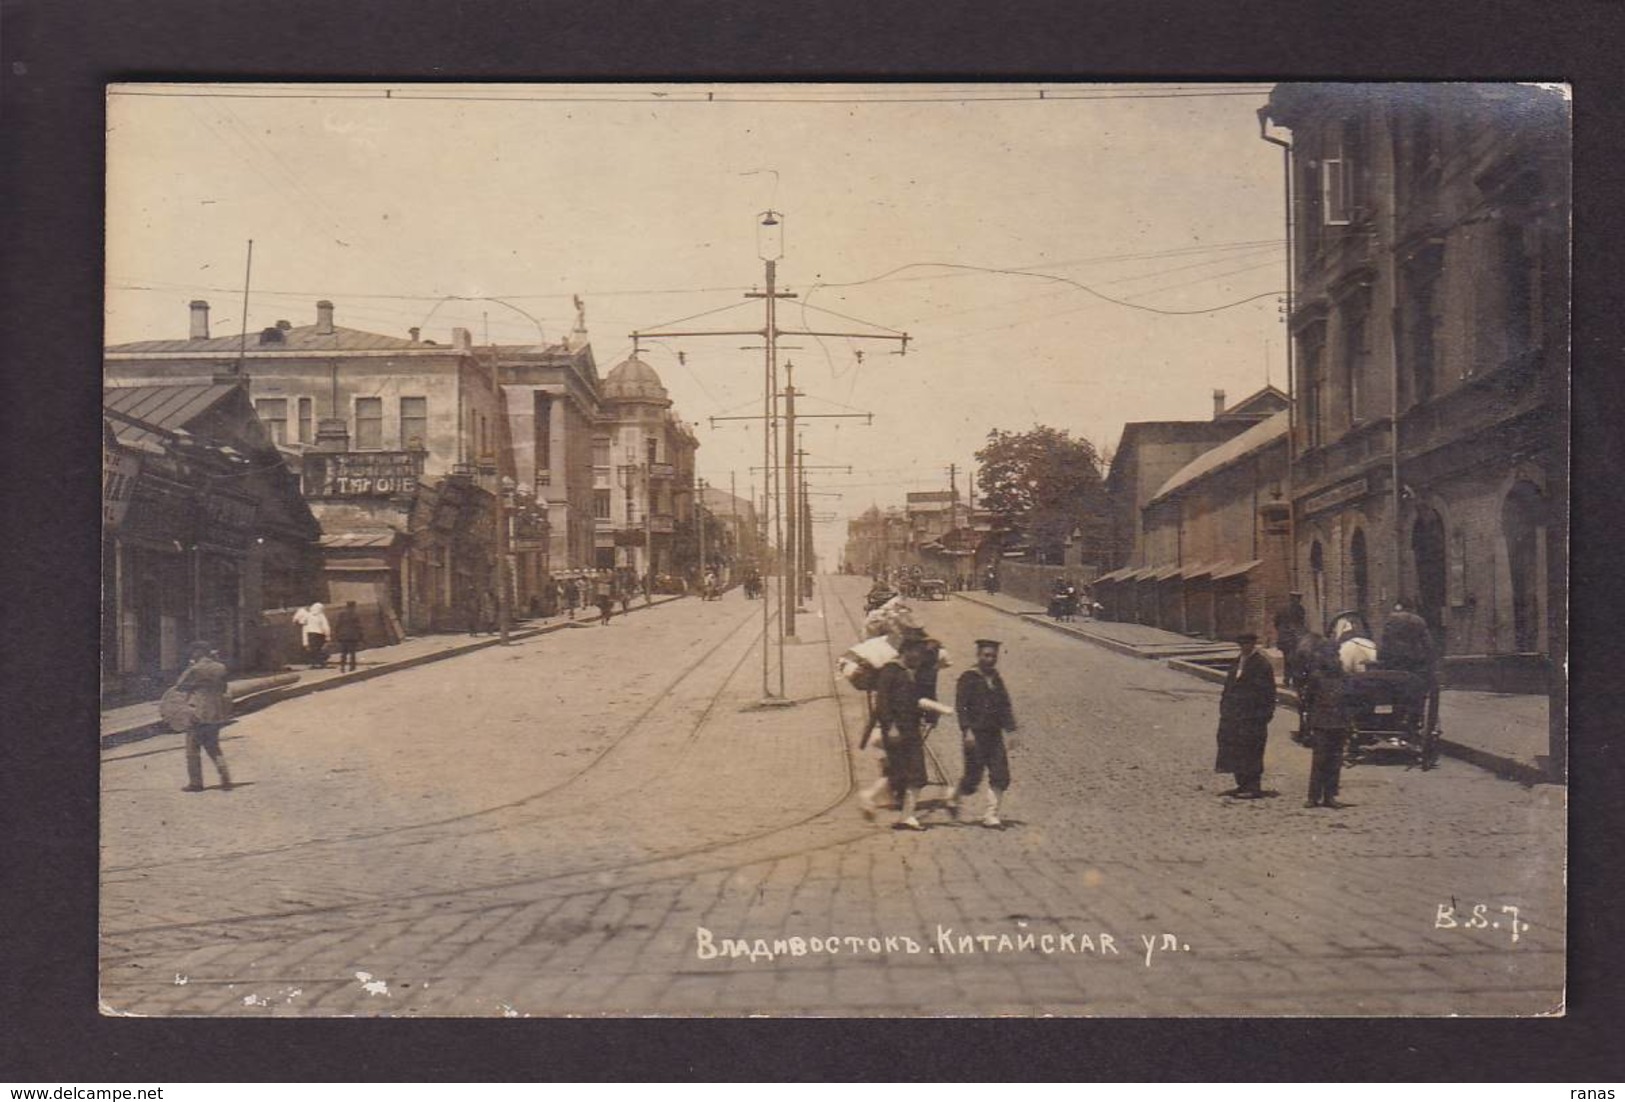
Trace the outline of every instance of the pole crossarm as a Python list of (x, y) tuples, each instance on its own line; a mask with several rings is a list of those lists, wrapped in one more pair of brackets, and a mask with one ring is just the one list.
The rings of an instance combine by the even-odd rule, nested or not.
[(880, 340), (893, 340), (901, 342), (901, 354), (906, 354), (907, 344), (913, 338), (907, 333), (898, 335), (871, 333), (778, 329), (778, 335)]
[(632, 332), (628, 337), (635, 342), (670, 337), (747, 336), (766, 336), (766, 329), (741, 329), (735, 330), (658, 331)]
[[(863, 413), (841, 414), (805, 414), (797, 412), (797, 420), (812, 418), (826, 419), (830, 418), (865, 419), (867, 423), (872, 425), (873, 414)], [(728, 416), (712, 416), (708, 419), (713, 423), (720, 421), (767, 420), (763, 415), (730, 415)]]
[[(805, 465), (800, 469), (811, 470), (836, 470), (843, 471), (849, 474), (852, 473), (853, 468), (848, 465)], [(749, 469), (753, 473), (760, 472), (772, 468), (757, 467), (753, 467)]]

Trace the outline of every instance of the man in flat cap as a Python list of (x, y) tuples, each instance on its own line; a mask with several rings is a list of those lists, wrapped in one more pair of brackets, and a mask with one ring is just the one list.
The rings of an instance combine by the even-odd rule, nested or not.
[(960, 800), (975, 794), (980, 786), (984, 769), (989, 777), (988, 801), (982, 822), (985, 827), (1002, 827), (999, 811), (1001, 799), (1011, 783), (1004, 732), (1015, 732), (1016, 725), (1010, 696), (997, 667), (1001, 642), (990, 639), (977, 639), (976, 644), (977, 666), (962, 673), (957, 683), (955, 707), (963, 739), (964, 774), (949, 801), (949, 813), (957, 817)]
[(1236, 637), (1241, 653), (1228, 673), (1221, 695), (1215, 771), (1233, 773), (1237, 787), (1221, 794), (1246, 799), (1260, 798), (1268, 727), (1275, 710), (1276, 684), (1273, 665), (1257, 648), (1258, 635), (1247, 631)]

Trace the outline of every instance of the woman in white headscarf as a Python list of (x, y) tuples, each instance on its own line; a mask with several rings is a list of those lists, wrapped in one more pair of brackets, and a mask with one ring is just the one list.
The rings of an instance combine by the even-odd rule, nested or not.
[(303, 645), (311, 669), (325, 668), (327, 659), (326, 650), (327, 641), (331, 634), (331, 629), (322, 604), (318, 601), (307, 608), (298, 610), (293, 617), (294, 622), (301, 627)]

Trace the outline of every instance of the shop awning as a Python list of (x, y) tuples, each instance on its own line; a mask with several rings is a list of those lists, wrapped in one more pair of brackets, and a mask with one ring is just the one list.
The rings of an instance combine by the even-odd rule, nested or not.
[(1178, 578), (1182, 572), (1182, 568), (1177, 565), (1166, 565), (1152, 569), (1147, 580), (1158, 582), (1168, 581)]
[(323, 570), (330, 572), (388, 572), (391, 568), (387, 560), (379, 557), (357, 557), (334, 558), (323, 563)]
[(1227, 565), (1221, 569), (1215, 569), (1212, 576), (1215, 580), (1219, 580), (1243, 576), (1262, 564), (1261, 558), (1240, 563)]
[(1098, 577), (1094, 580), (1093, 585), (1112, 584), (1125, 580), (1128, 575), (1133, 572), (1133, 567), (1123, 567), (1112, 571)]
[(323, 533), (319, 539), (319, 546), (324, 550), (339, 551), (369, 549), (382, 549), (391, 547), (401, 538), (399, 533), (392, 530), (369, 530), (371, 531)]

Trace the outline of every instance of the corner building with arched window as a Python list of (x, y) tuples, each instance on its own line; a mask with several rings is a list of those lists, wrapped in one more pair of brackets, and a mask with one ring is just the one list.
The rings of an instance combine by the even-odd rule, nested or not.
[(1264, 118), (1291, 135), (1286, 173), (1292, 223), (1294, 396), (1290, 448), (1294, 589), (1302, 592), (1314, 628), (1342, 609), (1360, 609), (1378, 633), (1397, 597), (1413, 597), (1444, 647), (1446, 684), (1551, 693), (1560, 704), (1566, 617), (1570, 111), (1562, 90), (1505, 84), (1368, 85), (1284, 84), (1274, 88)]

